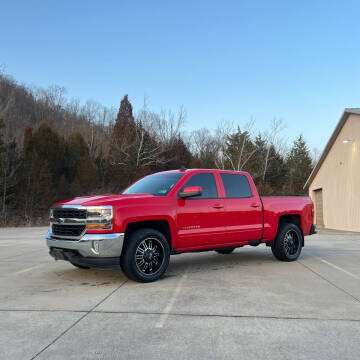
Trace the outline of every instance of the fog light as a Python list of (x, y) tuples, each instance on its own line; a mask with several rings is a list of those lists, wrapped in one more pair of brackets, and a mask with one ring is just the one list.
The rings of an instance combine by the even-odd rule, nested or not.
[(95, 253), (99, 254), (100, 242), (98, 241), (93, 241), (93, 249)]

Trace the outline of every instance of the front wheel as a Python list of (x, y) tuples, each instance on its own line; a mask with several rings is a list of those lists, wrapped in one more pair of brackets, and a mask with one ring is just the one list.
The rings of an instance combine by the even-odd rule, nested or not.
[(165, 272), (168, 266), (170, 257), (170, 247), (168, 242), (164, 235), (158, 231), (153, 229), (139, 229), (132, 233), (127, 240), (121, 258), (121, 266), (123, 271), (128, 278), (140, 282), (151, 282), (160, 278)]
[(296, 260), (299, 256), (301, 252), (303, 241), (303, 236), (299, 228), (295, 224), (287, 223), (283, 223), (279, 225), (278, 234), (271, 247), (273, 255), (279, 260), (288, 262)]

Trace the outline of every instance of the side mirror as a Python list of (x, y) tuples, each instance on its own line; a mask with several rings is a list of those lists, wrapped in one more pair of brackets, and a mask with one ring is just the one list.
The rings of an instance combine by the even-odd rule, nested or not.
[(183, 191), (179, 193), (179, 196), (184, 199), (190, 197), (198, 196), (202, 194), (202, 188), (199, 186), (192, 186), (190, 187), (185, 187)]

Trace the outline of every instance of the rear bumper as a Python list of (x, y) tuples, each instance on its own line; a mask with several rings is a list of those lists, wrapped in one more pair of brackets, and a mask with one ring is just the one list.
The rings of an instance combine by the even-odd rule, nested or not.
[(317, 233), (316, 229), (316, 225), (314, 224), (312, 224), (309, 235), (312, 235)]
[(50, 255), (57, 260), (66, 260), (84, 266), (100, 268), (120, 268), (120, 258), (123, 246), (124, 238), (124, 233), (98, 234), (86, 234), (78, 240), (61, 239), (61, 237), (54, 236), (50, 227), (46, 237), (47, 245), (50, 250)]

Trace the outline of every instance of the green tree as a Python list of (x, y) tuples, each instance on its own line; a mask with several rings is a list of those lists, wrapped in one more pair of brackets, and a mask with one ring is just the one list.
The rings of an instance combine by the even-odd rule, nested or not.
[(286, 181), (287, 175), (286, 163), (284, 158), (277, 150), (272, 144), (269, 153), (269, 163), (265, 177), (265, 183), (269, 185), (275, 191), (270, 195), (277, 194), (283, 194)]
[(83, 137), (80, 133), (76, 132), (69, 136), (65, 143), (64, 169), (64, 173), (59, 182), (57, 191), (58, 195), (58, 199), (65, 199), (65, 198), (87, 194), (95, 189), (98, 182), (98, 178), (96, 166), (92, 161), (89, 154), (89, 149)]
[(299, 195), (307, 192), (303, 188), (303, 187), (312, 170), (312, 159), (307, 145), (302, 135), (300, 135), (294, 142), (290, 152), (287, 159), (288, 179), (287, 194)]
[(2, 131), (4, 127), (4, 123), (3, 119), (0, 118), (0, 175), (1, 177), (3, 173), (4, 163), (3, 154), (5, 150), (4, 145), (3, 136)]
[(114, 125), (107, 163), (107, 182), (111, 191), (118, 191), (125, 187), (131, 182), (137, 178), (157, 170), (158, 166), (164, 163), (163, 150), (163, 144), (159, 142), (147, 131), (145, 126), (140, 120), (135, 121), (132, 110), (132, 106), (126, 94), (121, 101), (115, 125)]
[(40, 167), (46, 165), (51, 173), (53, 188), (56, 188), (58, 181), (62, 174), (64, 167), (65, 143), (62, 137), (59, 136), (56, 131), (52, 129), (53, 128), (46, 123), (42, 123), (39, 127), (32, 135), (25, 149), (24, 150), (25, 160), (29, 162), (33, 162), (32, 157), (36, 154), (41, 161), (38, 165)]
[(74, 180), (71, 186), (72, 193), (76, 196), (87, 195), (94, 190), (97, 184), (97, 171), (96, 167), (88, 154), (87, 154), (80, 158), (80, 160), (76, 172)]
[(34, 217), (41, 216), (46, 213), (49, 207), (56, 199), (56, 195), (58, 184), (64, 169), (64, 156), (65, 148), (63, 139), (47, 124), (43, 123), (31, 136), (29, 131), (26, 131), (24, 139), (24, 146), (23, 163), (19, 170), (19, 174), (21, 178), (19, 185), (19, 193), (24, 201), (23, 206), (26, 220), (31, 222)]
[(251, 172), (254, 168), (254, 164), (255, 158), (256, 148), (254, 144), (251, 139), (250, 135), (248, 131), (241, 131), (239, 126), (236, 132), (231, 134), (226, 137), (226, 142), (224, 151), (225, 159), (225, 168), (238, 171), (246, 171)]
[(64, 167), (66, 180), (70, 183), (74, 181), (81, 159), (89, 154), (88, 147), (82, 135), (78, 132), (72, 134), (66, 139), (65, 144), (65, 154), (64, 161), (65, 169)]
[(128, 99), (128, 95), (125, 95), (121, 101), (119, 109), (113, 130), (107, 161), (106, 181), (111, 190), (118, 191), (125, 187), (131, 181), (132, 165), (133, 165), (131, 160), (134, 156), (134, 152), (133, 148), (136, 141), (136, 124), (133, 115), (132, 105)]
[(133, 109), (131, 104), (128, 98), (128, 95), (125, 95), (121, 101), (119, 109), (115, 123), (113, 131), (113, 142), (118, 143), (122, 143), (125, 139), (130, 142), (134, 140), (136, 131), (136, 125), (135, 120), (133, 114)]
[(178, 169), (182, 166), (189, 168), (192, 158), (192, 156), (188, 148), (184, 142), (180, 137), (176, 137), (178, 138), (173, 139), (170, 143), (165, 145), (164, 152), (166, 155), (168, 161), (163, 165), (158, 167), (157, 170), (165, 170)]

